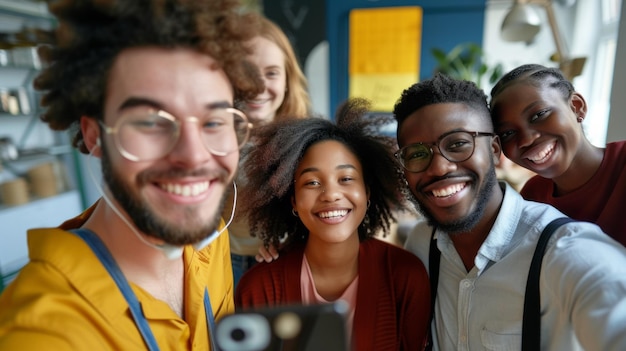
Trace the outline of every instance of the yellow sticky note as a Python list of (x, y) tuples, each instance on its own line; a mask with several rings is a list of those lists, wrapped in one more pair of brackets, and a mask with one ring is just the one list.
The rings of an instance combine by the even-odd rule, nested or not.
[(349, 76), (349, 97), (361, 97), (371, 100), (376, 111), (391, 111), (395, 102), (403, 90), (418, 80), (419, 75), (422, 21), (422, 8), (417, 6), (405, 7), (356, 9), (350, 12)]

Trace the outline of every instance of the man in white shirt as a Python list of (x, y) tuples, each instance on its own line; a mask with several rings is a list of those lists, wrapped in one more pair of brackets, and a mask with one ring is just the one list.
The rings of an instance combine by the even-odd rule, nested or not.
[[(549, 205), (526, 201), (512, 188), (496, 179), (495, 166), (499, 161), (501, 149), (498, 137), (494, 134), (485, 94), (472, 83), (437, 75), (432, 79), (418, 83), (405, 90), (394, 109), (398, 124), (398, 153), (412, 198), (426, 219), (415, 228), (406, 242), (406, 248), (416, 254), (429, 269), (429, 259), (435, 250), (440, 252), (439, 269), (431, 273), (431, 279), (437, 274), (438, 280), (432, 327), (434, 350), (521, 350), (525, 289), (531, 260), (541, 232), (552, 220), (566, 216)], [(547, 244), (539, 282), (541, 314), (541, 350), (626, 350), (626, 249), (606, 235), (594, 223), (572, 222), (559, 227)], [(436, 248), (430, 249), (431, 236), (434, 236)]]

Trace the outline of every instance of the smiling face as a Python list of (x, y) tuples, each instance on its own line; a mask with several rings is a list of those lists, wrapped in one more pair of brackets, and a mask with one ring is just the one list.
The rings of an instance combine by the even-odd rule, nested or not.
[(255, 125), (269, 123), (275, 118), (277, 110), (280, 108), (285, 98), (287, 79), (285, 65), (285, 55), (275, 43), (263, 37), (256, 37), (252, 42), (253, 55), (249, 57), (250, 61), (258, 67), (265, 85), (265, 90), (259, 95), (252, 100), (245, 101), (245, 112), (250, 119)]
[[(239, 156), (238, 150), (220, 158), (212, 155), (203, 144), (197, 124), (186, 120), (181, 126), (180, 136), (173, 149), (166, 155), (155, 160), (133, 162), (124, 157), (116, 147), (111, 134), (101, 135), (102, 145), (102, 164), (104, 177), (109, 193), (143, 233), (174, 245), (195, 243), (211, 234), (218, 223), (225, 191), (235, 173)], [(230, 83), (222, 71), (210, 68), (214, 61), (208, 56), (184, 49), (170, 50), (154, 48), (127, 49), (121, 53), (111, 70), (105, 105), (104, 123), (112, 127), (120, 117), (131, 112), (141, 113), (151, 110), (164, 110), (179, 119), (206, 114), (215, 106), (232, 105), (233, 95)], [(86, 142), (94, 143), (93, 137), (101, 131), (94, 120), (83, 127)]]
[(300, 219), (309, 232), (309, 241), (314, 240), (330, 243), (336, 243), (345, 241), (349, 239), (358, 240), (358, 228), (365, 216), (367, 209), (368, 195), (364, 181), (362, 167), (356, 156), (342, 143), (332, 140), (315, 143), (307, 149), (295, 173), (295, 190), (292, 204)]
[[(471, 157), (465, 161), (457, 163), (446, 160), (433, 146), (434, 156), (427, 169), (420, 173), (404, 172), (410, 189), (421, 210), (430, 223), (449, 233), (465, 232), (475, 227), (480, 221), (496, 215), (501, 201), (501, 193), (493, 191), (497, 186), (495, 167), (500, 155), (500, 148), (496, 138), (488, 136), (475, 138), (475, 148)], [(432, 144), (443, 134), (453, 131), (489, 132), (489, 116), (482, 116), (463, 103), (437, 103), (424, 106), (408, 116), (398, 128), (398, 142), (400, 147), (416, 143)]]
[(514, 162), (547, 178), (555, 178), (565, 173), (570, 167), (583, 143), (584, 138), (580, 124), (577, 120), (578, 116), (583, 117), (586, 110), (585, 100), (577, 93), (573, 93), (569, 101), (565, 99), (560, 91), (545, 85), (538, 87), (525, 83), (518, 83), (508, 87), (496, 96), (491, 103), (496, 132), (500, 137), (505, 155)]

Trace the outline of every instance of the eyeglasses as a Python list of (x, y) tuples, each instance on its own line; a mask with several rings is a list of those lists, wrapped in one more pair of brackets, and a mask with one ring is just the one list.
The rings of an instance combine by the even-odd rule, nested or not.
[(471, 157), (475, 149), (475, 138), (478, 136), (496, 136), (492, 133), (461, 131), (452, 131), (440, 136), (436, 142), (428, 144), (422, 143), (417, 143), (405, 146), (394, 154), (399, 161), (403, 168), (412, 173), (417, 173), (425, 171), (429, 166), (433, 158), (434, 153), (432, 146), (436, 146), (442, 156), (448, 161), (457, 163), (465, 161)]
[(216, 156), (225, 156), (240, 149), (248, 139), (252, 126), (243, 112), (233, 108), (213, 108), (206, 114), (199, 117), (191, 116), (182, 119), (178, 119), (163, 110), (140, 113), (134, 112), (121, 116), (112, 128), (100, 122), (105, 133), (113, 135), (115, 144), (121, 154), (130, 161), (147, 161), (157, 159), (166, 155), (174, 148), (179, 138), (183, 121), (190, 121), (197, 125), (203, 144), (210, 153)]

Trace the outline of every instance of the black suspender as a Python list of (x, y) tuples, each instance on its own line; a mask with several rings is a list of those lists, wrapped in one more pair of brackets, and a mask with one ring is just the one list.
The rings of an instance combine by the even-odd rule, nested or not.
[(431, 309), (428, 338), (428, 342), (426, 346), (425, 350), (428, 351), (432, 350), (433, 346), (433, 338), (432, 321), (434, 320), (435, 306), (436, 296), (437, 292), (439, 271), (440, 261), (440, 256), (441, 254), (437, 247), (437, 242), (434, 237), (436, 231), (436, 227), (432, 230), (429, 252), (429, 277), (430, 281), (431, 301)]
[[(542, 260), (544, 254), (549, 240), (556, 229), (562, 225), (574, 220), (568, 217), (564, 217), (553, 220), (545, 227), (539, 239), (530, 265), (525, 294), (522, 327), (522, 351), (540, 350), (541, 332), (541, 320), (539, 282)], [(428, 343), (425, 350), (430, 351), (433, 347), (432, 322), (434, 318), (440, 261), (440, 252), (437, 247), (437, 242), (434, 237), (437, 228), (434, 228), (431, 237), (429, 253), (429, 274), (431, 290), (431, 312), (430, 327), (428, 335)]]
[(570, 218), (565, 217), (556, 219), (549, 223), (544, 229), (538, 241), (531, 263), (526, 286), (523, 317), (522, 332), (522, 351), (540, 350), (541, 340), (541, 313), (539, 281), (541, 271), (542, 261), (548, 242), (554, 231), (563, 224), (574, 221)]

